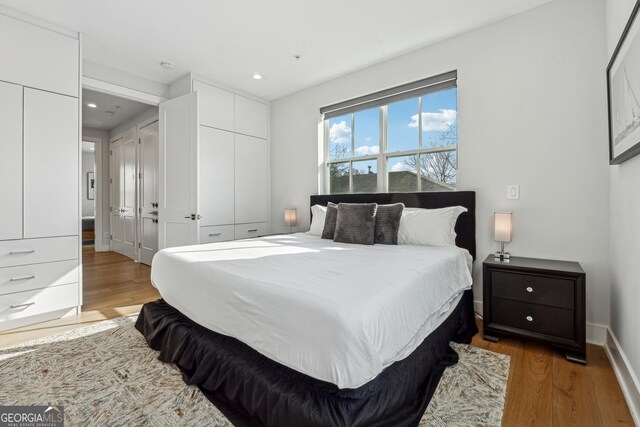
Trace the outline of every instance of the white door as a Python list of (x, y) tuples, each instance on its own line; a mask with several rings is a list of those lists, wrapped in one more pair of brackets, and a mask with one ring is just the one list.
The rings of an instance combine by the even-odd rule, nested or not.
[(24, 87), (24, 202), (24, 237), (28, 238), (79, 235), (79, 194), (80, 190), (79, 175), (79, 128), (78, 99), (66, 96)]
[(135, 204), (136, 196), (135, 187), (136, 183), (135, 142), (131, 135), (111, 142), (111, 163), (110, 167), (111, 175), (110, 179), (111, 193), (111, 250), (122, 254), (133, 259), (136, 259), (136, 227)]
[(139, 224), (139, 239), (140, 243), (139, 252), (139, 258), (140, 262), (150, 265), (153, 257), (158, 249), (158, 212), (159, 196), (158, 179), (159, 157), (158, 147), (159, 141), (159, 124), (157, 120), (139, 129), (139, 160), (140, 176), (139, 205), (140, 209)]
[(159, 249), (194, 244), (198, 243), (199, 214), (198, 209), (198, 160), (199, 142), (198, 105), (197, 91), (160, 104), (159, 126), (160, 132), (159, 156), (160, 160), (159, 179)]
[(202, 126), (200, 130), (200, 200), (201, 226), (227, 225), (234, 223), (234, 133)]
[(267, 222), (268, 217), (268, 161), (267, 140), (243, 135), (235, 135), (235, 223)]
[(22, 86), (0, 82), (0, 145), (1, 149), (0, 162), (0, 200), (2, 200), (2, 207), (0, 211), (0, 240), (19, 239), (23, 238), (23, 225), (22, 221), (23, 213), (22, 193), (23, 179), (23, 159), (22, 155), (23, 147), (22, 137), (23, 107), (23, 91)]

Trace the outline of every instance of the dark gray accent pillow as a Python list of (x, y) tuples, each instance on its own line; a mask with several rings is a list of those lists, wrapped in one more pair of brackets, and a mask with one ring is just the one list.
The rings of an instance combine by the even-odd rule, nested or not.
[(361, 244), (370, 245), (374, 245), (375, 220), (377, 207), (377, 203), (339, 203), (337, 210), (337, 215), (335, 232), (333, 240), (336, 242)]
[(397, 204), (378, 205), (375, 218), (375, 230), (374, 239), (376, 243), (391, 245), (398, 245), (398, 230), (404, 207), (404, 203), (395, 203)]
[(329, 202), (327, 206), (323, 231), (321, 237), (323, 239), (333, 239), (334, 237), (336, 225), (337, 216), (338, 212), (337, 205), (333, 203)]

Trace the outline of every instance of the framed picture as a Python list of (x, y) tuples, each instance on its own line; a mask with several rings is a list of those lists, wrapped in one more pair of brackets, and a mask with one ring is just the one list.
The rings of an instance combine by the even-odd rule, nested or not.
[(640, 22), (637, 18), (640, 1), (637, 1), (607, 68), (607, 81), (608, 95), (610, 164), (619, 164), (635, 156), (640, 154)]
[(87, 175), (87, 199), (90, 200), (94, 200), (95, 198), (95, 183), (94, 172), (88, 172)]

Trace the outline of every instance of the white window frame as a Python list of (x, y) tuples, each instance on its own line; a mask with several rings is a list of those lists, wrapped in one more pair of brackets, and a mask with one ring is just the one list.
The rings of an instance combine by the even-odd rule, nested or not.
[[(423, 154), (451, 151), (456, 151), (456, 176), (458, 172), (458, 139), (455, 145), (423, 148), (422, 98), (432, 93), (440, 92), (439, 89), (419, 95), (395, 100), (393, 102), (418, 98), (418, 148), (404, 151), (388, 152), (388, 105), (392, 102), (376, 106), (365, 106), (360, 109), (352, 107), (343, 114), (335, 114), (330, 117), (324, 117), (323, 122), (324, 165), (323, 193), (329, 194), (331, 190), (330, 185), (330, 175), (329, 170), (332, 164), (349, 163), (349, 190), (347, 194), (353, 194), (353, 162), (372, 160), (377, 160), (377, 179), (376, 192), (389, 192), (388, 171), (388, 162), (391, 158), (415, 155), (417, 163), (416, 171), (417, 191), (423, 191), (422, 186), (420, 160), (419, 156)], [(378, 108), (380, 112), (380, 151), (378, 155), (355, 156), (355, 114), (360, 111), (368, 110), (374, 108)], [(338, 117), (348, 115), (351, 119), (351, 156), (340, 159), (330, 159), (329, 123), (331, 118)], [(457, 89), (457, 85), (440, 90), (447, 90), (453, 88)], [(457, 189), (457, 178), (456, 185), (452, 190)]]

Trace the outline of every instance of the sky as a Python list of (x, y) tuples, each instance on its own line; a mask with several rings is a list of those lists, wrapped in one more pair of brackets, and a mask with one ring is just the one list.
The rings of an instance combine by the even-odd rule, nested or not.
[[(338, 146), (343, 147), (346, 151), (344, 157), (351, 157), (351, 138), (353, 133), (355, 150), (354, 157), (379, 154), (380, 144), (380, 108), (375, 108), (354, 113), (354, 122), (352, 130), (351, 114), (329, 119), (330, 139), (330, 153)], [(454, 88), (427, 95), (422, 97), (422, 111), (423, 147), (436, 146), (442, 133), (448, 126), (457, 124), (457, 108), (456, 89)], [(418, 98), (388, 104), (388, 152), (418, 149), (418, 119), (420, 115), (418, 111)], [(402, 160), (390, 159), (390, 168)], [(330, 158), (336, 158), (330, 154)]]

